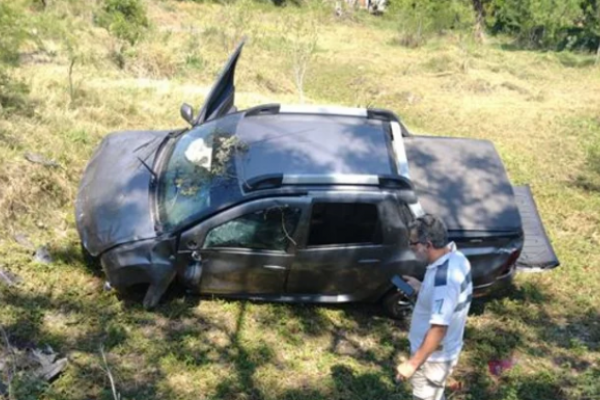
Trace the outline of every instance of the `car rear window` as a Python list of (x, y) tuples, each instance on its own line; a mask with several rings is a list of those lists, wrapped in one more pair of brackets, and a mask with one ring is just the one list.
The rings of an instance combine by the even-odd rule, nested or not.
[(314, 203), (313, 205), (308, 242), (308, 246), (323, 246), (338, 245), (361, 244), (382, 244), (382, 239), (381, 228), (376, 204), (366, 203)]

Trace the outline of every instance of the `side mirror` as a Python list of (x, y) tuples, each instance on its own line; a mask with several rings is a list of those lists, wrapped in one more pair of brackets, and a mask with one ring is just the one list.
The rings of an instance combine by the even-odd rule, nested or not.
[(191, 125), (193, 126), (193, 107), (186, 103), (183, 103), (180, 109), (180, 114), (183, 119)]

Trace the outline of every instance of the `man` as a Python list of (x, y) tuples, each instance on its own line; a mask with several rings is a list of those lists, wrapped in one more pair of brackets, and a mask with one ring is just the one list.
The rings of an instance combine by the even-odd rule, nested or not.
[(472, 288), (470, 264), (466, 257), (456, 249), (455, 243), (448, 243), (447, 228), (441, 219), (427, 214), (414, 221), (410, 227), (410, 245), (417, 259), (427, 264), (423, 283), (412, 277), (404, 276), (405, 280), (419, 293), (413, 312), (409, 335), (411, 350), (411, 358), (397, 367), (397, 380), (410, 380), (413, 390), (413, 398), (421, 400), (444, 400), (444, 388), (447, 380), (458, 360), (462, 345), (464, 330), (472, 296)]

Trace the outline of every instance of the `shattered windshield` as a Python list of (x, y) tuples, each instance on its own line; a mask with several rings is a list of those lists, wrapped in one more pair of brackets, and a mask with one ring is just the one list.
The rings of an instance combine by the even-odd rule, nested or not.
[(208, 213), (222, 205), (240, 198), (241, 194), (236, 175), (234, 159), (235, 154), (244, 150), (244, 146), (234, 134), (241, 114), (230, 115), (198, 126), (179, 137), (171, 150), (171, 154), (165, 166), (161, 171), (158, 188), (158, 207), (161, 222), (165, 230), (170, 230)]

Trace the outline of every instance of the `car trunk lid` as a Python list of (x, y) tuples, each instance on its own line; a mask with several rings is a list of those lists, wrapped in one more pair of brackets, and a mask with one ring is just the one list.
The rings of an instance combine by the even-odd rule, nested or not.
[(485, 140), (424, 136), (413, 136), (403, 138), (408, 160), (410, 176), (424, 211), (440, 216), (445, 222), (450, 231), (473, 231), (495, 233), (519, 232), (521, 228), (521, 219), (514, 197), (513, 190), (501, 160), (492, 143)]

